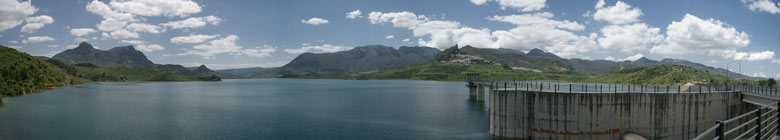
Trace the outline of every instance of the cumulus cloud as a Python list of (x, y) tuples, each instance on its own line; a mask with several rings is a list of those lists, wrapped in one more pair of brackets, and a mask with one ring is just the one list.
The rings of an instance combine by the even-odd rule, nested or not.
[(748, 33), (738, 31), (733, 27), (722, 22), (711, 18), (706, 20), (701, 19), (693, 15), (686, 14), (681, 21), (673, 21), (667, 28), (665, 41), (659, 45), (655, 46), (650, 49), (650, 53), (667, 54), (700, 54), (705, 53), (708, 55), (714, 55), (729, 59), (735, 58), (737, 52), (736, 50), (747, 46), (750, 42)]
[(116, 11), (135, 14), (135, 15), (150, 16), (163, 16), (172, 17), (176, 16), (181, 17), (186, 17), (192, 14), (201, 12), (201, 7), (197, 3), (190, 0), (127, 0), (122, 1), (114, 1), (110, 2), (110, 6), (116, 10)]
[(346, 18), (351, 19), (362, 18), (362, 13), (359, 9), (348, 13), (346, 13)]
[(203, 27), (208, 24), (217, 25), (221, 22), (221, 18), (219, 18), (215, 16), (208, 16), (204, 17), (194, 17), (188, 18), (184, 20), (178, 21), (174, 21), (161, 24), (162, 26), (167, 27), (174, 29), (180, 29), (195, 28), (199, 28)]
[(207, 40), (215, 38), (220, 36), (219, 34), (213, 35), (195, 34), (190, 34), (192, 35), (184, 36), (180, 36), (171, 38), (170, 41), (175, 44), (192, 43), (201, 43), (206, 41)]
[(260, 46), (253, 48), (255, 49), (244, 49), (241, 53), (249, 56), (258, 57), (264, 57), (271, 56), (271, 52), (272, 53), (276, 52), (276, 47), (271, 46), (267, 45), (262, 45), (264, 46)]
[(80, 36), (88, 35), (88, 34), (96, 32), (94, 29), (90, 28), (75, 28), (70, 30), (71, 35), (77, 36), (81, 37)]
[(747, 4), (747, 8), (748, 8), (752, 11), (756, 11), (765, 12), (773, 14), (780, 14), (780, 6), (779, 8), (780, 2), (776, 3), (769, 0), (741, 0), (742, 3)]
[(401, 41), (404, 43), (410, 44), (411, 42), (412, 41), (408, 38), (404, 39)]
[(602, 48), (619, 50), (621, 52), (627, 53), (631, 53), (634, 51), (641, 51), (647, 49), (648, 46), (654, 44), (661, 43), (664, 39), (663, 35), (659, 35), (660, 29), (656, 28), (649, 27), (643, 23), (635, 23), (637, 24), (625, 25), (609, 25), (602, 28), (601, 32), (603, 36), (598, 39), (598, 43)]
[(582, 36), (574, 34), (570, 31), (580, 30), (584, 29), (584, 25), (569, 21), (559, 21), (551, 19), (553, 15), (545, 12), (516, 15), (500, 16), (487, 17), (491, 20), (510, 23), (518, 26), (508, 30), (500, 30), (492, 31), (486, 28), (480, 29), (476, 29), (460, 25), (459, 22), (452, 21), (432, 20), (423, 15), (417, 15), (411, 12), (404, 11), (391, 13), (371, 12), (368, 17), (370, 23), (375, 24), (391, 23), (394, 27), (401, 28), (406, 28), (412, 31), (414, 36), (419, 37), (430, 36), (429, 40), (418, 39), (417, 43), (421, 46), (427, 46), (444, 49), (456, 44), (465, 45), (470, 45), (483, 48), (507, 48), (521, 50), (529, 50), (535, 48), (541, 48), (553, 53), (562, 57), (572, 57), (578, 53), (587, 52), (597, 47), (595, 40), (596, 34), (592, 33), (588, 36)]
[(734, 57), (734, 60), (757, 61), (762, 60), (768, 60), (773, 59), (774, 55), (774, 52), (772, 51), (764, 51), (762, 52), (737, 52)]
[(213, 59), (215, 55), (224, 53), (236, 55), (260, 56), (262, 56), (262, 52), (259, 50), (245, 49), (241, 46), (237, 45), (236, 42), (240, 38), (236, 35), (229, 35), (223, 38), (212, 40), (207, 43), (194, 46), (192, 50), (189, 50), (185, 53), (180, 55), (196, 55), (201, 56), (207, 59)]
[(41, 15), (39, 16), (33, 17), (29, 17), (25, 19), (26, 24), (21, 29), (22, 32), (30, 33), (34, 32), (39, 29), (43, 28), (46, 24), (50, 24), (54, 22), (54, 19), (51, 17), (47, 15)]
[(66, 48), (69, 49), (77, 48), (79, 46), (75, 45), (67, 45)]
[(132, 23), (128, 25), (127, 24), (126, 28), (131, 31), (136, 32), (146, 32), (154, 34), (157, 34), (161, 32), (160, 29), (161, 27), (156, 25), (152, 25), (144, 23)]
[(600, 0), (595, 7), (598, 9), (593, 15), (594, 19), (598, 21), (606, 21), (613, 24), (626, 24), (640, 21), (639, 18), (643, 14), (639, 8), (633, 8), (629, 5), (621, 1), (617, 1), (615, 5), (607, 7), (603, 7), (605, 3), (601, 0)]
[(549, 12), (538, 12), (540, 13), (526, 14), (516, 15), (502, 16), (498, 16), (498, 15), (488, 18), (489, 20), (505, 22), (520, 26), (542, 26), (545, 28), (557, 28), (580, 31), (578, 30), (584, 30), (585, 26), (576, 22), (566, 20), (560, 21), (551, 19), (554, 15)]
[(134, 14), (121, 12), (116, 11), (112, 8), (106, 4), (101, 1), (96, 0), (92, 0), (94, 1), (89, 2), (86, 7), (86, 10), (92, 13), (102, 16), (104, 20), (109, 19), (114, 19), (120, 21), (136, 21)]
[(644, 57), (644, 55), (642, 54), (635, 54), (635, 55), (620, 59), (614, 58), (616, 57), (609, 56), (604, 59), (606, 60), (615, 61), (619, 62), (626, 61), (636, 61)]
[(89, 40), (85, 38), (84, 38), (75, 38), (74, 41), (77, 42), (85, 42)]
[(758, 72), (760, 73), (754, 73), (750, 75), (753, 77), (769, 77), (767, 75), (762, 72)]
[(54, 41), (55, 39), (51, 37), (47, 36), (31, 36), (33, 37), (28, 37), (28, 38), (22, 41), (22, 43), (26, 43), (24, 44), (31, 43), (35, 43), (47, 41)]
[(16, 0), (0, 0), (0, 32), (4, 31), (11, 28), (15, 27), (21, 24), (27, 17), (33, 15), (39, 9), (31, 4), (31, 1), (20, 2)]
[(129, 23), (128, 21), (124, 21), (117, 19), (113, 18), (110, 18), (102, 20), (99, 24), (96, 25), (96, 26), (98, 30), (103, 31), (113, 31), (122, 29)]
[(118, 30), (114, 31), (109, 34), (111, 38), (117, 39), (134, 38), (139, 38), (139, 34), (135, 32), (131, 32), (127, 30), (121, 29), (123, 30)]
[(144, 41), (136, 40), (121, 40), (122, 43), (132, 44), (136, 45), (145, 44), (145, 43)]
[(150, 44), (152, 45), (138, 45), (134, 48), (140, 51), (147, 52), (151, 52), (164, 50), (165, 48), (163, 46), (155, 44)]
[(312, 17), (314, 18), (311, 18), (307, 20), (305, 19), (301, 20), (301, 22), (305, 24), (316, 25), (325, 24), (330, 22), (328, 20), (316, 17)]
[(296, 49), (284, 49), (285, 52), (292, 54), (297, 54), (306, 52), (317, 53), (330, 53), (334, 52), (345, 51), (353, 48), (354, 47), (338, 46), (334, 45), (326, 44), (315, 46), (307, 44), (303, 44), (304, 46), (300, 48)]
[(504, 9), (509, 8), (515, 9), (519, 11), (528, 12), (533, 11), (540, 10), (545, 7), (546, 7), (546, 0), (470, 0), (473, 4), (477, 5), (481, 5), (485, 4), (489, 1), (493, 1), (497, 2), (502, 10), (506, 10)]
[(772, 59), (772, 61), (771, 62), (776, 64), (780, 64), (780, 59)]
[(384, 38), (387, 39), (393, 39), (395, 37), (392, 35), (388, 35)]

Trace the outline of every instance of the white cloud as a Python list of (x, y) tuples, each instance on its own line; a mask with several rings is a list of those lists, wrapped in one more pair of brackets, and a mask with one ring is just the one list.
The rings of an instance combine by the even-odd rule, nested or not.
[(194, 46), (192, 50), (188, 50), (185, 55), (198, 55), (203, 57), (207, 59), (213, 59), (214, 55), (226, 53), (237, 55), (251, 55), (249, 56), (255, 55), (254, 51), (252, 50), (243, 49), (242, 46), (237, 45), (236, 42), (239, 38), (237, 35), (229, 35), (220, 39), (212, 40), (207, 43)]
[(136, 45), (145, 44), (145, 42), (140, 40), (121, 40), (122, 43), (132, 44)]
[(750, 53), (742, 52), (737, 52), (734, 57), (734, 60), (739, 60), (754, 61), (765, 60), (769, 60), (773, 59), (774, 55), (774, 52), (772, 51), (765, 51), (763, 52), (748, 52)]
[(606, 60), (613, 61), (617, 61), (617, 59), (611, 56), (609, 56), (604, 59)]
[(16, 0), (0, 0), (0, 32), (1, 32), (19, 25), (29, 16), (33, 15), (38, 9), (30, 3), (31, 1), (20, 2)]
[(70, 31), (71, 35), (78, 36), (82, 36), (87, 35), (91, 33), (96, 32), (94, 29), (90, 28), (74, 28), (76, 29), (71, 29)]
[(631, 8), (631, 6), (621, 1), (617, 1), (615, 6), (603, 7), (603, 1), (599, 1), (597, 5), (596, 4), (597, 10), (593, 15), (594, 20), (601, 21), (606, 21), (613, 24), (626, 24), (640, 21), (638, 18), (643, 14), (639, 8)]
[(603, 8), (606, 4), (604, 0), (599, 0), (595, 6), (594, 8), (597, 9)]
[(528, 12), (533, 11), (540, 10), (545, 7), (546, 7), (546, 0), (470, 0), (473, 4), (477, 5), (481, 5), (485, 4), (489, 1), (496, 1), (499, 5), (502, 10), (504, 10), (507, 8), (511, 8), (515, 9), (519, 11)]
[(539, 12), (537, 13), (516, 15), (502, 16), (497, 15), (489, 18), (489, 20), (507, 22), (519, 26), (542, 26), (546, 28), (557, 28), (564, 29), (573, 30), (577, 31), (584, 30), (585, 26), (576, 22), (566, 20), (560, 21), (551, 19), (554, 15), (549, 12)]
[(9, 48), (18, 49), (22, 48), (22, 46), (8, 46)]
[(29, 17), (25, 19), (26, 24), (21, 29), (22, 32), (30, 33), (34, 32), (39, 29), (43, 28), (46, 24), (50, 24), (54, 22), (54, 19), (51, 17), (47, 15), (41, 15), (39, 16), (33, 17)]
[(602, 28), (601, 32), (603, 36), (598, 39), (599, 45), (603, 48), (611, 49), (615, 49), (625, 53), (631, 53), (634, 51), (641, 51), (646, 50), (649, 45), (657, 44), (662, 42), (664, 38), (663, 35), (659, 35), (660, 29), (656, 28), (649, 27), (643, 23), (635, 23), (637, 24), (625, 25), (609, 25)]
[(655, 46), (650, 49), (650, 53), (667, 54), (703, 54), (720, 56), (724, 58), (731, 59), (737, 54), (737, 49), (745, 47), (750, 43), (749, 36), (747, 33), (738, 31), (733, 27), (726, 24), (718, 20), (712, 19), (703, 20), (695, 16), (688, 14), (687, 13), (681, 21), (673, 21), (667, 28), (665, 41), (662, 44)]
[(139, 34), (135, 32), (131, 32), (127, 30), (121, 29), (123, 30), (118, 30), (114, 31), (109, 34), (111, 38), (117, 39), (134, 38), (139, 38)]
[(221, 19), (217, 17), (213, 16), (208, 16), (204, 17), (194, 17), (188, 18), (184, 20), (178, 21), (174, 21), (161, 24), (162, 26), (167, 27), (174, 29), (198, 28), (204, 27), (206, 24), (210, 23), (213, 25), (218, 25), (221, 21)]
[(47, 36), (31, 36), (33, 37), (28, 37), (27, 39), (22, 41), (22, 43), (26, 43), (24, 44), (31, 43), (35, 43), (47, 41), (54, 41), (55, 39), (51, 37)]
[(614, 58), (616, 57), (609, 56), (605, 58), (605, 60), (616, 61), (616, 62), (629, 61), (635, 61), (644, 57), (644, 55), (642, 54), (635, 54), (635, 55), (620, 59)]
[(11, 40), (11, 41), (8, 42), (12, 44), (17, 44), (19, 42), (15, 40)]
[(95, 14), (100, 15), (102, 16), (104, 20), (108, 19), (112, 19), (120, 21), (136, 21), (135, 17), (133, 14), (129, 13), (125, 13), (116, 11), (106, 4), (101, 1), (95, 0), (93, 0), (87, 4), (86, 9), (88, 11)]
[(401, 41), (408, 44), (412, 43), (410, 42), (412, 41), (408, 38), (404, 39)]
[(767, 12), (773, 14), (780, 14), (780, 7), (777, 6), (780, 5), (780, 2), (776, 3), (769, 0), (741, 0), (743, 4), (748, 4), (747, 7), (752, 11), (758, 11)]
[(767, 75), (762, 72), (758, 72), (760, 73), (754, 73), (750, 75), (753, 77), (765, 77), (763, 78), (769, 77)]
[(297, 54), (306, 52), (319, 53), (330, 53), (334, 52), (345, 51), (353, 48), (354, 47), (338, 46), (327, 44), (316, 46), (309, 45), (307, 44), (300, 48), (296, 49), (284, 49), (285, 52), (292, 54)]
[(362, 18), (362, 13), (359, 9), (348, 13), (346, 13), (346, 18), (351, 19)]
[(79, 46), (75, 45), (67, 45), (66, 48), (69, 49), (77, 48)]
[(75, 38), (74, 41), (77, 42), (85, 42), (89, 40), (85, 38), (84, 38)]
[(48, 45), (45, 47), (52, 48), (56, 48), (60, 46), (56, 45)]
[(96, 26), (98, 30), (103, 31), (112, 31), (119, 30), (125, 27), (128, 23), (128, 21), (124, 21), (113, 18), (109, 18), (101, 21), (102, 22), (96, 25)]
[(244, 49), (244, 50), (240, 52), (245, 55), (256, 57), (264, 57), (271, 56), (271, 52), (272, 53), (276, 52), (276, 47), (271, 46), (267, 45), (262, 45), (264, 46), (260, 46), (253, 48), (255, 49)]
[(110, 3), (111, 7), (120, 12), (131, 13), (136, 15), (149, 16), (163, 16), (172, 17), (176, 16), (181, 17), (186, 17), (192, 14), (201, 12), (201, 7), (197, 3), (190, 0), (126, 0), (122, 1), (111, 1)]
[(329, 21), (325, 19), (314, 17), (312, 18), (311, 18), (307, 20), (306, 19), (302, 20), (300, 21), (305, 24), (316, 25), (324, 24), (329, 23)]
[(418, 45), (423, 46), (428, 46), (441, 49), (446, 49), (457, 43), (462, 46), (467, 45), (484, 48), (507, 48), (521, 50), (529, 50), (535, 48), (542, 48), (559, 56), (568, 58), (576, 55), (577, 53), (588, 52), (598, 47), (594, 41), (597, 36), (594, 32), (587, 36), (579, 36), (568, 30), (581, 30), (585, 27), (574, 22), (551, 20), (553, 14), (549, 13), (536, 13), (519, 15), (499, 16), (488, 17), (488, 19), (510, 23), (517, 25), (517, 27), (507, 30), (500, 30), (492, 31), (486, 28), (481, 29), (477, 29), (461, 26), (459, 22), (450, 21), (432, 20), (423, 15), (417, 15), (411, 12), (404, 11), (391, 13), (371, 12), (368, 17), (371, 24), (375, 24), (392, 23), (393, 27), (406, 28), (412, 31), (415, 37), (419, 37), (430, 36), (429, 40), (418, 39)]
[(389, 35), (384, 38), (386, 39), (393, 39), (395, 37), (393, 35)]
[(136, 32), (146, 32), (150, 33), (157, 34), (161, 32), (160, 29), (161, 27), (156, 25), (152, 25), (144, 23), (132, 23), (128, 25), (127, 24), (126, 28), (131, 31)]
[(188, 36), (180, 36), (171, 38), (170, 41), (175, 44), (192, 43), (201, 43), (207, 40), (215, 38), (220, 36), (219, 34), (213, 35), (196, 34), (192, 34)]
[(151, 52), (164, 50), (164, 47), (160, 45), (154, 44), (150, 44), (152, 45), (138, 45), (134, 48), (140, 51), (147, 52)]
[(772, 59), (772, 61), (771, 62), (776, 64), (780, 64), (780, 59)]

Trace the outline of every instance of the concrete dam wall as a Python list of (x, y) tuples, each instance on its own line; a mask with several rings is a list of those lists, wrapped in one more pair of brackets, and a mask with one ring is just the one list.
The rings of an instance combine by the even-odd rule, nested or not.
[(621, 92), (603, 93), (581, 92), (564, 92), (554, 91), (493, 88), (494, 92), (488, 92), (489, 96), (487, 104), (490, 109), (490, 127), (489, 134), (496, 138), (527, 139), (591, 139), (595, 140), (610, 139), (620, 139), (624, 134), (632, 133), (651, 139), (691, 139), (715, 124), (716, 120), (722, 120), (740, 115), (749, 108), (741, 102), (740, 92), (713, 91), (680, 93), (663, 93)]

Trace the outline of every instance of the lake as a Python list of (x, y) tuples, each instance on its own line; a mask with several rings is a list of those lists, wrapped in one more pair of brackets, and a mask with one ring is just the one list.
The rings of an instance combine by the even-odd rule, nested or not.
[(0, 139), (488, 139), (489, 122), (488, 113), (482, 104), (469, 99), (466, 82), (413, 81), (409, 80), (319, 80), (297, 79), (242, 79), (219, 82), (156, 82), (134, 83), (90, 83), (59, 88), (45, 92), (16, 97), (5, 98), (0, 109)]

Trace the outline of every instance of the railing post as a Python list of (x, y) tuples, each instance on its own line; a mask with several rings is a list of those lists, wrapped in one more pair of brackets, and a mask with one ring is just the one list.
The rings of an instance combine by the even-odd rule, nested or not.
[(718, 120), (717, 122), (716, 120), (716, 122), (718, 126), (716, 129), (716, 135), (718, 138), (718, 140), (725, 140), (724, 129), (724, 125), (723, 121)]
[(760, 106), (756, 113), (757, 117), (756, 125), (757, 125), (756, 131), (757, 135), (757, 138), (755, 139), (761, 139), (761, 128), (762, 130), (761, 124), (762, 120), (761, 118), (762, 110)]

